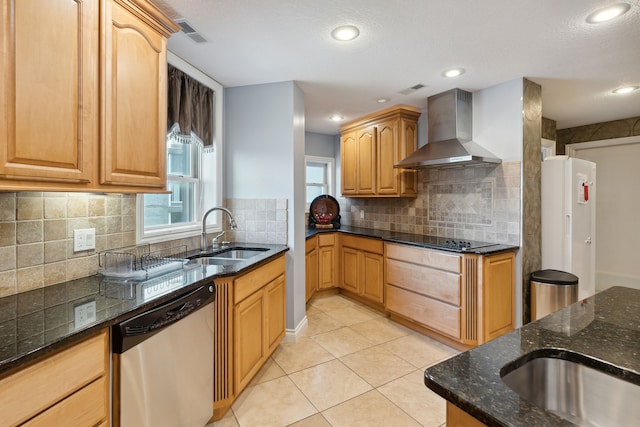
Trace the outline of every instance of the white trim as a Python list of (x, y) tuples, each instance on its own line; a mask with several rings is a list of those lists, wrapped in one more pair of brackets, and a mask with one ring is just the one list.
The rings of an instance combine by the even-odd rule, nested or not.
[(636, 143), (640, 143), (640, 136), (630, 136), (632, 137), (615, 138), (603, 140), (590, 141), (586, 142), (579, 143), (565, 144), (565, 153), (571, 157), (575, 157), (575, 152), (578, 150), (610, 146), (623, 145)]
[(306, 315), (305, 315), (298, 325), (293, 329), (286, 328), (286, 334), (282, 342), (297, 342), (298, 336), (306, 330), (308, 326), (308, 319)]
[(337, 191), (335, 183), (336, 183), (335, 176), (336, 173), (335, 168), (335, 158), (331, 157), (313, 156), (309, 155), (305, 155), (305, 166), (304, 170), (305, 174), (305, 213), (308, 213), (310, 208), (309, 203), (306, 202), (306, 185), (307, 181), (306, 174), (306, 170), (308, 162), (315, 162), (320, 163), (327, 164), (329, 169), (327, 176), (328, 194), (335, 197), (336, 191)]

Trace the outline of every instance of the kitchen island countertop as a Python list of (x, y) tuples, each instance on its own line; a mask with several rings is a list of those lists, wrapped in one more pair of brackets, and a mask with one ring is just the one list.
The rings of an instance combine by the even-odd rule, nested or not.
[(521, 398), (502, 381), (500, 373), (504, 366), (515, 361), (514, 368), (525, 363), (532, 352), (543, 352), (547, 349), (560, 349), (563, 357), (617, 376), (624, 375), (627, 380), (640, 386), (640, 290), (622, 287), (613, 287), (597, 294), (468, 351), (426, 369), (425, 380), (427, 387), (472, 416), (490, 426), (569, 426), (573, 424)]

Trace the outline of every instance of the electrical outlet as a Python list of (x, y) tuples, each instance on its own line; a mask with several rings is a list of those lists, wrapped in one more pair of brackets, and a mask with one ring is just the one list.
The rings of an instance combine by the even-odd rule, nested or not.
[(365, 217), (364, 210), (360, 210), (360, 219), (364, 219)]
[(74, 230), (74, 252), (77, 252), (95, 249), (96, 245), (95, 228), (90, 228), (86, 229), (80, 229)]
[(90, 301), (85, 303), (74, 306), (74, 324), (76, 328), (79, 327), (85, 326), (96, 321), (96, 301)]

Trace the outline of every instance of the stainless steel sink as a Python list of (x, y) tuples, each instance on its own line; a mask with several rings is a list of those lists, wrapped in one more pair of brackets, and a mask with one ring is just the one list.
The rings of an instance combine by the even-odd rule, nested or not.
[(247, 260), (269, 250), (266, 248), (230, 247), (232, 248), (222, 250), (211, 253), (203, 253), (190, 257), (190, 261), (193, 263), (197, 263), (211, 265), (232, 265)]
[[(555, 414), (560, 417), (580, 426), (637, 426), (640, 419), (640, 385), (583, 364), (565, 358), (576, 354), (559, 351), (551, 357), (543, 355), (531, 359), (513, 370), (511, 365), (518, 365), (517, 361), (502, 368), (502, 381), (524, 399)], [(620, 372), (639, 383), (638, 375), (631, 372)]]
[(204, 264), (209, 265), (233, 265), (240, 262), (245, 261), (244, 259), (220, 258), (208, 256), (200, 256), (202, 257), (191, 258), (190, 261), (192, 263)]
[(234, 247), (220, 252), (216, 252), (213, 256), (214, 258), (237, 259), (242, 259), (242, 260), (251, 258), (260, 254), (269, 249), (263, 248), (250, 248)]

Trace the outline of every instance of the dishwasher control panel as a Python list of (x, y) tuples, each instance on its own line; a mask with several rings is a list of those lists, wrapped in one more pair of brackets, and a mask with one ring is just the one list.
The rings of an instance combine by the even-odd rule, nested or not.
[(190, 292), (124, 321), (113, 328), (114, 335), (113, 346), (113, 351), (117, 353), (121, 353), (147, 339), (159, 332), (173, 323), (177, 322), (211, 302), (215, 299), (215, 284), (211, 282), (200, 287)]

